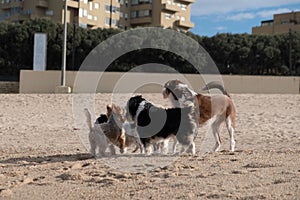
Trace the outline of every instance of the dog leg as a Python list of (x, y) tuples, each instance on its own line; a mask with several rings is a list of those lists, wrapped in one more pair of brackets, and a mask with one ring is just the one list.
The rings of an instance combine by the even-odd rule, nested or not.
[(195, 142), (191, 143), (188, 147), (186, 151), (188, 153), (192, 153), (194, 156), (195, 152), (195, 143), (193, 143)]
[(105, 156), (105, 153), (107, 146), (98, 146), (98, 155), (96, 155), (102, 157)]
[(214, 152), (219, 151), (219, 150), (221, 146), (220, 129), (221, 124), (225, 121), (225, 119), (223, 115), (218, 115), (220, 116), (214, 116), (216, 117), (214, 121), (211, 125), (212, 130), (214, 138), (215, 138), (216, 143), (213, 149)]
[(162, 144), (163, 144), (162, 147), (162, 154), (168, 154), (168, 150), (169, 138), (167, 139), (165, 139)]
[(135, 139), (135, 142), (137, 146), (137, 148), (141, 149), (140, 150), (140, 153), (143, 154), (145, 154), (145, 148), (141, 141), (142, 140), (138, 137), (135, 137), (136, 141)]
[(173, 154), (176, 154), (178, 144), (179, 144), (177, 139), (175, 138), (177, 137), (174, 137), (173, 150)]
[(234, 128), (232, 126), (232, 122), (230, 116), (226, 119), (226, 124), (230, 137), (230, 151), (234, 152), (235, 147), (234, 132)]
[(194, 156), (195, 154), (195, 144), (193, 141), (190, 146), (188, 148), (189, 152), (191, 152)]
[(212, 125), (211, 127), (212, 129), (213, 135), (215, 139), (216, 143), (213, 149), (214, 152), (219, 151), (219, 150), (221, 146), (221, 141), (219, 136), (219, 132), (220, 122), (219, 123), (217, 119)]
[(192, 143), (186, 146), (187, 145), (182, 146), (182, 152), (180, 153), (193, 153), (191, 154), (195, 155), (195, 144), (193, 141)]
[(112, 155), (116, 155), (116, 152), (114, 147), (111, 143), (109, 146), (111, 154)]
[(91, 148), (90, 151), (90, 152), (92, 155), (93, 156), (97, 155), (96, 154), (95, 148)]
[(221, 146), (221, 144), (219, 140), (219, 135), (217, 131), (215, 131), (213, 132), (216, 143), (214, 147), (213, 146), (213, 150), (214, 152), (219, 151), (219, 150)]
[(94, 141), (90, 140), (90, 146), (91, 144), (90, 150), (90, 154), (91, 152), (92, 156), (95, 156), (96, 154), (96, 143)]
[(159, 154), (161, 149), (161, 142), (159, 141), (160, 142), (156, 142), (152, 144), (153, 152), (155, 154)]
[(151, 155), (151, 154), (153, 151), (153, 146), (154, 145), (150, 144), (147, 143), (144, 147), (146, 155)]

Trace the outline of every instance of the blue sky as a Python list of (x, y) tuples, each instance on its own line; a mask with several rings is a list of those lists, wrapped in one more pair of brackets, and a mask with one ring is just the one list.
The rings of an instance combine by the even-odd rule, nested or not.
[(191, 31), (196, 34), (203, 36), (212, 36), (218, 33), (251, 33), (251, 28), (254, 26), (260, 26), (260, 22), (263, 20), (273, 19), (273, 14), (289, 12), (294, 11), (300, 11), (300, 0), (196, 0), (196, 2), (192, 4), (191, 17), (191, 21), (196, 25)]

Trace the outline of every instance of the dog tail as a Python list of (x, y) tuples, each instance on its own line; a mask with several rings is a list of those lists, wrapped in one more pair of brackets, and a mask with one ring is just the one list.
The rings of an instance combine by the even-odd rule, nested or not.
[(208, 90), (215, 88), (218, 89), (225, 95), (229, 97), (230, 97), (229, 93), (228, 93), (222, 83), (217, 81), (212, 81), (205, 85), (206, 86), (201, 89), (205, 91)]
[(86, 107), (84, 110), (86, 117), (86, 121), (90, 130), (92, 130), (93, 127), (92, 126), (91, 115), (88, 109)]

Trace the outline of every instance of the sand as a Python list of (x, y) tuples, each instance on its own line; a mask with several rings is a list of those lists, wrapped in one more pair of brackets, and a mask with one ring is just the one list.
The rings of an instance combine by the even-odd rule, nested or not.
[[(234, 153), (229, 152), (229, 137), (224, 127), (221, 134), (223, 141), (221, 152), (202, 154), (210, 148), (210, 138), (206, 127), (200, 128), (196, 142), (197, 156), (185, 154), (178, 156), (167, 155), (143, 156), (136, 154), (117, 155), (112, 157), (97, 159), (91, 158), (87, 150), (88, 146), (86, 139), (87, 128), (81, 107), (72, 108), (76, 101), (95, 103), (95, 109), (90, 110), (96, 115), (105, 112), (105, 105), (111, 101), (111, 94), (84, 95), (78, 98), (73, 95), (35, 94), (0, 94), (0, 101), (0, 199), (300, 199), (300, 95), (293, 95), (233, 94), (232, 97), (237, 108), (236, 149)], [(168, 103), (162, 99), (161, 94), (145, 94), (146, 99), (167, 107)]]

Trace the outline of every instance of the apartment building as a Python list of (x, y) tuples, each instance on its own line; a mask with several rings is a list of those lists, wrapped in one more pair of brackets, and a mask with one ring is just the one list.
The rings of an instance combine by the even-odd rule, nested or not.
[(266, 20), (261, 22), (261, 26), (255, 27), (252, 28), (252, 34), (259, 35), (267, 34), (270, 35), (287, 33), (291, 30), (293, 32), (300, 32), (300, 12), (288, 12), (290, 13), (275, 14), (273, 19), (269, 20)]
[[(191, 4), (196, 0), (67, 0), (67, 22), (75, 24), (82, 27), (91, 28), (120, 28), (125, 29), (137, 27), (151, 26), (168, 28), (169, 27), (175, 28), (183, 31), (187, 31), (195, 26), (190, 20)], [(63, 22), (64, 6), (64, 0), (0, 0), (0, 21), (17, 22), (23, 21), (27, 19), (42, 18), (47, 18), (59, 22)]]

